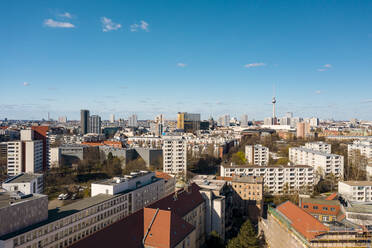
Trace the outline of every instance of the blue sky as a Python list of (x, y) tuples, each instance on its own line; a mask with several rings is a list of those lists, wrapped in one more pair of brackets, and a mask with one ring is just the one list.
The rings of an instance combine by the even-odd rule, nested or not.
[(372, 14), (372, 1), (300, 1), (222, 1), (218, 0), (158, 1), (149, 0), (117, 1), (5, 1), (0, 1), (0, 119), (42, 119), (49, 111), (52, 119), (64, 114), (70, 119), (78, 119), (80, 108), (86, 108), (106, 119), (113, 113), (118, 117), (126, 117), (137, 112), (139, 119), (152, 118), (161, 112), (170, 119), (175, 119), (177, 111), (200, 112), (204, 118), (226, 114), (239, 117), (245, 112), (251, 119), (260, 119), (271, 115), (271, 100), (275, 83), (279, 116), (290, 110), (296, 116), (317, 116), (321, 118), (348, 119), (354, 117), (362, 119), (372, 119)]

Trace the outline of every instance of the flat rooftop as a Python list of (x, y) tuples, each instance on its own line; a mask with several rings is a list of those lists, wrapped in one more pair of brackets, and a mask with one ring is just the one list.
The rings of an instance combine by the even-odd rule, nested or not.
[(343, 181), (341, 182), (351, 186), (372, 186), (372, 181)]
[(315, 150), (310, 149), (305, 147), (292, 147), (289, 149), (293, 149), (303, 151), (310, 153), (311, 153), (324, 156), (338, 157), (342, 157), (342, 155), (335, 154), (323, 152)]
[(253, 168), (251, 169), (258, 168), (262, 169), (269, 168), (313, 168), (313, 167), (306, 165), (269, 165), (265, 166), (253, 165), (248, 164), (242, 165), (238, 165), (229, 163), (225, 163), (221, 165), (226, 168)]
[(216, 179), (216, 176), (210, 175), (197, 175), (191, 180), (195, 183), (201, 188), (204, 189), (216, 190), (220, 190), (225, 186), (226, 182), (227, 181)]
[(116, 177), (108, 179), (101, 180), (93, 183), (92, 184), (111, 185), (117, 185), (121, 183), (133, 180), (133, 179), (141, 177), (153, 173), (155, 178), (155, 173), (154, 173), (150, 171), (140, 171), (135, 174), (125, 175), (122, 177)]
[(327, 205), (338, 206), (340, 205), (339, 201), (335, 200), (328, 200), (320, 198), (301, 198), (301, 200), (303, 203), (307, 203), (323, 205)]
[(247, 183), (263, 183), (263, 177), (249, 176), (235, 176), (232, 178), (232, 182)]
[(357, 204), (353, 204), (349, 207), (345, 208), (345, 211), (348, 212), (359, 213), (372, 214), (372, 205)]
[(14, 204), (28, 201), (44, 197), (47, 197), (44, 195), (38, 194), (34, 194), (28, 195), (24, 198), (20, 199), (16, 199), (13, 197), (11, 196), (15, 196), (13, 193), (5, 192), (1, 193), (0, 194), (0, 209), (8, 206), (12, 204)]
[(63, 218), (81, 211), (85, 209), (101, 203), (111, 199), (119, 195), (113, 195), (99, 194), (99, 195), (92, 197), (82, 199), (70, 204), (61, 207), (48, 210), (48, 218), (46, 220), (11, 233), (1, 236), (0, 240), (4, 240), (9, 239), (21, 234), (50, 223)]
[(32, 174), (24, 173), (8, 179), (3, 183), (25, 183), (30, 182), (35, 179), (43, 175), (41, 174)]

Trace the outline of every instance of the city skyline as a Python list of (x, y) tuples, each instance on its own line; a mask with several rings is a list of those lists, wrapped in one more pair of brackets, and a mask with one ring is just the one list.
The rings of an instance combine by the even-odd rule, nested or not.
[(235, 1), (231, 3), (216, 1), (211, 4), (205, 1), (185, 2), (167, 1), (160, 5), (153, 1), (117, 2), (93, 2), (88, 7), (74, 1), (54, 2), (4, 2), (0, 3), (3, 13), (0, 27), (8, 38), (0, 40), (1, 57), (0, 62), (0, 119), (43, 119), (50, 112), (51, 118), (56, 119), (60, 116), (78, 120), (80, 109), (87, 109), (107, 120), (111, 113), (120, 118), (136, 113), (140, 119), (151, 119), (162, 112), (167, 119), (175, 119), (178, 111), (201, 113), (203, 119), (229, 114), (237, 117), (247, 113), (249, 118), (259, 120), (272, 114), (272, 86), (276, 85), (277, 117), (283, 116), (287, 112), (292, 112), (297, 116), (344, 120), (352, 118), (371, 120), (372, 99), (368, 93), (372, 91), (370, 54), (372, 46), (372, 18), (369, 14), (372, 10), (372, 2), (353, 3), (349, 1), (328, 2), (320, 1), (257, 2)]

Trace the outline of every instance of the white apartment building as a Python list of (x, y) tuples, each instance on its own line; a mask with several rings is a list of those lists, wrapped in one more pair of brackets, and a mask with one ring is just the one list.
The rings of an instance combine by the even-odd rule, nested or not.
[(264, 192), (272, 194), (282, 194), (286, 191), (299, 192), (310, 192), (313, 190), (314, 182), (314, 169), (310, 166), (302, 165), (284, 166), (238, 166), (233, 164), (229, 165), (225, 164), (220, 166), (220, 174), (222, 177), (243, 176), (259, 176), (264, 178)]
[(24, 154), (25, 168), (24, 172), (29, 173), (34, 173), (41, 172), (43, 168), (43, 144), (41, 140), (30, 140), (28, 141), (24, 141), (24, 149), (25, 147)]
[(163, 172), (175, 175), (178, 174), (182, 174), (186, 175), (187, 167), (187, 144), (185, 138), (181, 136), (163, 136)]
[(10, 176), (14, 176), (19, 174), (23, 172), (30, 173), (36, 173), (42, 171), (43, 167), (43, 144), (41, 140), (34, 140), (34, 131), (29, 129), (25, 130), (21, 130), (21, 141), (12, 141), (6, 142), (7, 148), (7, 174)]
[(350, 157), (355, 150), (361, 151), (360, 152), (360, 154), (364, 156), (369, 160), (371, 160), (372, 158), (372, 140), (357, 140), (352, 143), (353, 144), (348, 144), (348, 154)]
[(100, 134), (101, 134), (101, 117), (97, 115), (93, 115), (89, 117), (89, 133)]
[(22, 171), (22, 164), (23, 164), (22, 160), (22, 156), (23, 146), (21, 141), (12, 141), (10, 142), (6, 142), (7, 148), (7, 174), (10, 176), (14, 176), (21, 173)]
[(371, 203), (372, 201), (372, 181), (341, 181), (339, 182), (338, 183), (338, 192), (342, 197), (351, 202), (364, 203)]
[(289, 159), (292, 163), (296, 164), (300, 164), (307, 165), (313, 167), (315, 172), (317, 176), (321, 176), (324, 177), (332, 173), (338, 178), (342, 179), (344, 174), (344, 157), (340, 155), (311, 150), (303, 147), (295, 147), (289, 149)]
[(61, 148), (59, 147), (53, 147), (51, 148), (50, 149), (50, 159), (49, 163), (51, 168), (59, 167), (61, 159)]
[(319, 151), (321, 152), (330, 154), (331, 152), (331, 144), (329, 144), (321, 141), (319, 142), (310, 142), (305, 144), (304, 148), (311, 149), (309, 150)]
[[(140, 209), (160, 199), (164, 194), (164, 180), (157, 178), (147, 184), (143, 185), (138, 184), (136, 189), (132, 190), (129, 189), (113, 195), (109, 194), (99, 194), (89, 198), (82, 199), (71, 204), (60, 207), (54, 212), (50, 210), (48, 219), (44, 221), (31, 230), (28, 226), (16, 232), (0, 236), (0, 248), (35, 248), (39, 247), (52, 248), (62, 248), (67, 247), (80, 240), (127, 216)], [(148, 198), (148, 204), (145, 203), (143, 195), (148, 196), (148, 192), (157, 192), (152, 194), (153, 198)], [(139, 174), (136, 179), (141, 178)]]
[(255, 144), (257, 145), (249, 145), (245, 146), (245, 159), (246, 157), (248, 163), (250, 164), (263, 166), (268, 165), (269, 159), (269, 149), (266, 147), (259, 144)]
[(138, 115), (134, 114), (130, 116), (128, 120), (128, 126), (131, 127), (138, 127), (138, 123), (137, 116)]
[(23, 173), (13, 177), (12, 177), (8, 179), (2, 184), (2, 188), (10, 192), (20, 192), (26, 195), (31, 194), (42, 194), (43, 192), (43, 174), (33, 174)]

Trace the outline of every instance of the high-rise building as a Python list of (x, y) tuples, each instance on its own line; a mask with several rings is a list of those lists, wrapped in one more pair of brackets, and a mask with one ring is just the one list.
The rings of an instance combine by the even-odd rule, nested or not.
[(45, 171), (49, 168), (50, 164), (49, 163), (50, 158), (49, 135), (49, 127), (47, 126), (32, 126), (31, 128), (34, 132), (34, 140), (40, 140), (42, 141), (43, 151), (43, 171)]
[(34, 173), (43, 171), (43, 140), (36, 140), (34, 137), (34, 130), (26, 129), (28, 130), (21, 130), (21, 141), (12, 141), (6, 142), (7, 146), (7, 174), (10, 176), (14, 176), (22, 173), (23, 172)]
[(92, 115), (91, 117), (90, 115), (89, 122), (89, 133), (101, 134), (102, 130), (101, 132), (101, 117), (97, 115)]
[(187, 167), (187, 144), (185, 138), (181, 136), (163, 136), (163, 171), (167, 173), (175, 175), (178, 174), (182, 174), (186, 175)]
[(240, 125), (240, 126), (245, 127), (249, 126), (248, 125), (248, 115), (247, 114), (243, 114), (241, 118)]
[(110, 122), (113, 123), (115, 122), (115, 116), (116, 115), (112, 114), (110, 116)]
[(315, 127), (319, 126), (319, 119), (315, 117), (311, 117), (313, 118), (309, 119), (309, 122), (311, 127)]
[(128, 126), (131, 127), (138, 127), (137, 116), (138, 115), (134, 114), (130, 116), (128, 120)]
[(297, 130), (296, 132), (297, 138), (305, 138), (309, 136), (310, 134), (310, 124), (307, 122), (301, 122), (297, 123)]
[(227, 115), (224, 115), (220, 117), (219, 116), (218, 122), (218, 126), (229, 127), (230, 125), (230, 115), (226, 114)]
[(87, 134), (89, 131), (89, 110), (81, 110), (81, 123), (80, 121), (81, 134)]
[(200, 129), (200, 114), (191, 113), (183, 112), (179, 112), (177, 115), (177, 129), (183, 130), (186, 132), (194, 132)]
[(269, 149), (266, 147), (259, 144), (255, 144), (257, 145), (246, 145), (245, 148), (245, 156), (249, 164), (258, 165), (263, 166), (268, 165), (269, 159)]
[(65, 116), (59, 116), (58, 118), (58, 122), (61, 123), (66, 123), (67, 121), (67, 117)]

